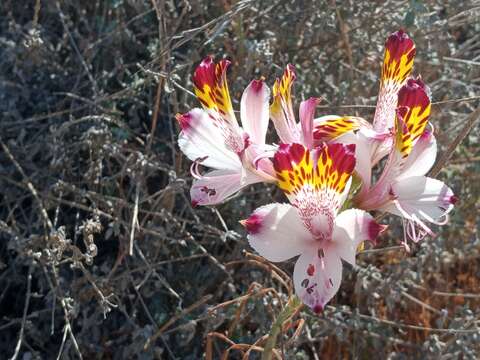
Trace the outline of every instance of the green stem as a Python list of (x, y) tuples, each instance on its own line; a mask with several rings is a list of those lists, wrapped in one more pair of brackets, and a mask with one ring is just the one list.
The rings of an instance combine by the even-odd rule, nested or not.
[(297, 296), (293, 295), (289, 300), (285, 307), (280, 313), (275, 321), (272, 325), (262, 356), (262, 360), (272, 360), (272, 352), (275, 347), (277, 340), (277, 338), (282, 328), (283, 323), (289, 319), (294, 313), (302, 304)]

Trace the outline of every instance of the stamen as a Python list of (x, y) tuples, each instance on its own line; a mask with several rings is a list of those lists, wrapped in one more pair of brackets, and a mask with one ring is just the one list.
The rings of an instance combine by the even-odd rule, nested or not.
[(200, 163), (204, 161), (209, 157), (207, 156), (203, 157), (200, 157), (198, 158), (191, 164), (190, 169), (191, 174), (195, 179), (199, 180), (203, 178), (204, 177), (200, 174), (199, 167)]

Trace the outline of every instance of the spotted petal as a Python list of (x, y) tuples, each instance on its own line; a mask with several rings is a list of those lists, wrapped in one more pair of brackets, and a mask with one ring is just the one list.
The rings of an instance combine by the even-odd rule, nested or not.
[(325, 306), (333, 297), (338, 291), (342, 277), (342, 265), (341, 260), (333, 248), (328, 247), (323, 249), (303, 253), (298, 259), (295, 265), (293, 278), (296, 293), (299, 298), (316, 313), (321, 312)]
[(190, 192), (192, 205), (214, 205), (223, 202), (243, 188), (248, 185), (262, 181), (262, 178), (250, 172), (246, 172), (246, 176), (239, 170), (216, 170), (209, 172), (200, 178), (194, 180)]
[(397, 109), (397, 93), (408, 77), (411, 73), (415, 54), (415, 44), (406, 33), (401, 30), (390, 35), (385, 44), (384, 62), (382, 69), (380, 88), (374, 119), (374, 128), (377, 132), (384, 133), (394, 126), (396, 107)]
[[(332, 144), (325, 144), (312, 152), (300, 144), (282, 144), (274, 156), (273, 163), (277, 176), (279, 186), (295, 206), (312, 205), (322, 206), (323, 205), (337, 209), (341, 206), (341, 199), (343, 192), (347, 192), (350, 178), (355, 166), (354, 145)], [(305, 201), (310, 204), (299, 204)]]
[(333, 115), (327, 115), (314, 119), (314, 130), (313, 137), (317, 146), (324, 142), (332, 141), (347, 133), (357, 130), (361, 127), (370, 127), (371, 125), (363, 119), (351, 116), (344, 116), (344, 117)]
[(407, 82), (400, 90), (398, 94), (398, 117), (400, 121), (397, 120), (396, 129), (397, 138), (395, 144), (398, 151), (400, 151), (404, 158), (410, 154), (414, 145), (424, 132), (428, 123), (431, 107), (431, 103), (428, 89), (424, 83), (419, 78), (415, 79), (411, 78)]

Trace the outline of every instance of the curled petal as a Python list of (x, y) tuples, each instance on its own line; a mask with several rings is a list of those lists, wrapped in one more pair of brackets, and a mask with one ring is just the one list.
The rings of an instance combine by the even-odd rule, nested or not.
[(341, 259), (331, 247), (321, 249), (319, 248), (315, 251), (304, 252), (298, 259), (295, 265), (294, 272), (294, 280), (295, 292), (300, 299), (316, 313), (320, 313), (326, 305), (338, 291), (342, 277), (342, 266)]
[(307, 250), (314, 244), (312, 236), (305, 227), (296, 208), (288, 204), (273, 203), (259, 208), (252, 213), (248, 219), (241, 221), (241, 223), (247, 230), (249, 243), (259, 254), (268, 260), (276, 262), (280, 261), (284, 261), (298, 255)]
[(218, 114), (229, 123), (237, 125), (237, 122), (234, 114), (229, 92), (226, 76), (226, 72), (231, 61), (223, 60), (217, 63), (214, 62), (212, 56), (208, 56), (199, 64), (194, 73), (193, 80), (195, 87), (195, 93), (205, 110), (214, 112)]
[(177, 118), (182, 129), (178, 141), (179, 146), (182, 151), (190, 160), (195, 161), (200, 158), (204, 158), (202, 165), (218, 169), (226, 169), (235, 170), (241, 168), (241, 163), (237, 154), (232, 151), (230, 144), (231, 140), (226, 133), (215, 124), (207, 113), (200, 109), (194, 109), (185, 114), (178, 114)]
[(379, 234), (385, 230), (386, 226), (377, 223), (373, 217), (365, 211), (357, 209), (349, 209), (342, 212), (335, 218), (335, 225), (332, 238), (333, 243), (332, 246), (340, 257), (352, 265), (355, 265), (355, 257), (358, 247), (363, 241), (368, 240), (375, 244)]
[(269, 121), (269, 96), (270, 92), (268, 88), (262, 80), (253, 80), (245, 90), (242, 96), (241, 103), (241, 119), (244, 130), (248, 133), (252, 142), (256, 144), (265, 144), (265, 139)]

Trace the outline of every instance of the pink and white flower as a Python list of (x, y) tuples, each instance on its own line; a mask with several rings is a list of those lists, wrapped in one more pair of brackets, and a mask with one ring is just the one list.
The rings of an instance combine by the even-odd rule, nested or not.
[(249, 218), (241, 222), (246, 227), (250, 245), (261, 255), (270, 261), (283, 261), (299, 255), (294, 271), (294, 282), (296, 294), (315, 312), (320, 312), (328, 301), (335, 295), (339, 288), (342, 276), (342, 259), (354, 265), (357, 248), (365, 240), (374, 241), (385, 226), (378, 224), (367, 212), (357, 209), (351, 209), (338, 213), (348, 194), (351, 182), (351, 174), (355, 166), (354, 145), (328, 144), (311, 150), (299, 143), (281, 144), (274, 156), (273, 161), (278, 181), (278, 185), (285, 193), (291, 204), (273, 203), (256, 209)]
[[(271, 151), (275, 148), (266, 144), (265, 140), (269, 119), (269, 99), (270, 91), (262, 80), (253, 80), (245, 90), (241, 98), (240, 115), (243, 128), (239, 126), (232, 106), (226, 78), (226, 72), (230, 62), (222, 59), (219, 63), (214, 63), (212, 57), (206, 57), (196, 69), (193, 79), (197, 96), (204, 109), (195, 108), (185, 114), (178, 114), (177, 119), (182, 130), (179, 136), (178, 143), (180, 148), (185, 155), (194, 162), (192, 166), (192, 174), (195, 178), (191, 190), (192, 205), (210, 205), (220, 203), (237, 192), (246, 185), (265, 181), (270, 182), (275, 181), (275, 175), (271, 161), (263, 155), (267, 151)], [(198, 171), (199, 164), (215, 169), (202, 176)]]
[(449, 187), (440, 181), (426, 176), (435, 161), (437, 149), (435, 139), (432, 132), (428, 128), (428, 119), (430, 114), (431, 104), (428, 89), (421, 80), (410, 78), (398, 93), (398, 108), (396, 120), (394, 144), (380, 178), (372, 187), (356, 196), (355, 203), (361, 208), (367, 210), (378, 210), (391, 213), (402, 217), (406, 220), (404, 229), (407, 236), (416, 242), (427, 234), (434, 235), (425, 222), (443, 225), (446, 221), (447, 214), (452, 210), (457, 198)]
[(365, 192), (370, 188), (372, 168), (383, 158), (388, 155), (393, 144), (393, 134), (399, 91), (406, 82), (412, 71), (416, 49), (413, 40), (404, 32), (400, 30), (388, 36), (385, 45), (384, 61), (382, 68), (379, 94), (374, 119), (372, 124), (361, 118), (352, 116), (343, 116), (327, 115), (314, 120), (314, 141), (316, 145), (326, 141), (332, 141), (347, 144), (352, 143), (356, 145), (356, 157), (357, 161), (356, 172), (362, 181), (361, 192)]
[[(443, 224), (457, 199), (446, 185), (439, 181), (425, 176), (434, 163), (436, 155), (436, 144), (435, 139), (427, 127), (431, 104), (427, 88), (420, 79), (410, 78), (415, 54), (415, 44), (403, 31), (398, 31), (389, 36), (386, 42), (379, 96), (372, 125), (361, 118), (353, 117), (325, 116), (314, 120), (314, 144), (317, 145), (325, 141), (356, 145), (356, 172), (361, 180), (361, 187), (355, 198), (355, 205), (365, 210), (376, 210), (385, 211), (401, 216), (405, 219), (405, 236), (417, 241), (427, 234), (433, 234), (426, 222)], [(372, 187), (372, 170), (386, 154), (390, 156), (379, 180)]]

